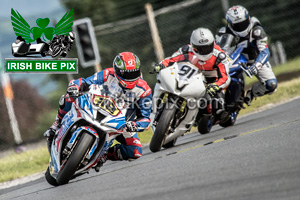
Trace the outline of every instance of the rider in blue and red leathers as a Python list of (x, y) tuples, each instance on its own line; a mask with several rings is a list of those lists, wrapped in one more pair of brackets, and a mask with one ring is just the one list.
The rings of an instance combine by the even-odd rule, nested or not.
[[(151, 89), (146, 82), (146, 81), (141, 78), (140, 65), (139, 58), (134, 54), (130, 52), (123, 52), (116, 56), (113, 63), (113, 68), (109, 68), (95, 74), (85, 79), (83, 78), (71, 81), (67, 90), (67, 93), (73, 96), (79, 93), (79, 91), (88, 91), (89, 85), (94, 84), (105, 85), (109, 88), (116, 87), (120, 87), (123, 91), (120, 98), (123, 98), (129, 107), (129, 108), (126, 114), (126, 120), (127, 122), (124, 126), (126, 131), (115, 139), (120, 143), (110, 148), (106, 157), (100, 161), (96, 167), (97, 172), (106, 160), (106, 159), (113, 160), (121, 160), (136, 159), (142, 156), (142, 147), (136, 132), (143, 132), (148, 128), (150, 121), (150, 117), (152, 98)], [(50, 143), (57, 129), (59, 129), (61, 121), (65, 115), (71, 108), (72, 103), (76, 99), (72, 98), (61, 98), (59, 107), (56, 119), (52, 126), (44, 134), (48, 139), (48, 143)]]

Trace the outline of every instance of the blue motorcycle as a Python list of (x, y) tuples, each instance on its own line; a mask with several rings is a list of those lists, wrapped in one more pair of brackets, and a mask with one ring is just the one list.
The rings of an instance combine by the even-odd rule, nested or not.
[(199, 133), (204, 134), (209, 133), (213, 125), (219, 124), (220, 126), (225, 127), (231, 126), (235, 124), (239, 111), (243, 108), (245, 88), (244, 73), (251, 77), (247, 70), (247, 65), (246, 67), (247, 59), (242, 55), (243, 47), (241, 46), (237, 47), (237, 42), (234, 36), (229, 34), (224, 34), (218, 39), (216, 43), (229, 55), (232, 60), (231, 62), (232, 64), (229, 70), (229, 74), (231, 78), (231, 82), (224, 94), (220, 94), (225, 101), (223, 104), (225, 111), (220, 114), (213, 111), (211, 114), (202, 114), (200, 111), (197, 117), (198, 125), (198, 129)]

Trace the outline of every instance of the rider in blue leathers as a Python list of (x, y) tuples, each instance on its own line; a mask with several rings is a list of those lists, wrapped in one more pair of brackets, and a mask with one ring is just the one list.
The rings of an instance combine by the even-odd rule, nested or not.
[(251, 75), (255, 75), (259, 81), (259, 83), (254, 84), (250, 90), (248, 90), (246, 95), (244, 101), (249, 107), (254, 97), (257, 97), (274, 92), (278, 85), (277, 80), (272, 70), (272, 68), (269, 62), (269, 58), (270, 54), (267, 43), (267, 36), (259, 21), (254, 17), (250, 17), (246, 8), (238, 5), (233, 7), (229, 8), (226, 14), (226, 19), (228, 23), (227, 27), (222, 27), (217, 35), (221, 35), (227, 33), (234, 35), (237, 38), (238, 44), (244, 47), (242, 54), (248, 59), (247, 65), (249, 66), (248, 70)]
[[(127, 160), (136, 159), (142, 156), (142, 147), (136, 132), (143, 132), (149, 127), (152, 98), (151, 89), (146, 82), (141, 77), (140, 66), (140, 62), (137, 56), (130, 52), (123, 52), (116, 56), (113, 63), (113, 68), (108, 68), (85, 79), (83, 78), (71, 81), (67, 90), (67, 94), (74, 96), (78, 95), (79, 91), (86, 91), (92, 83), (106, 86), (111, 89), (121, 88), (122, 92), (121, 96), (125, 101), (129, 108), (126, 114), (126, 124), (124, 124), (125, 132), (116, 138), (116, 140), (121, 143), (109, 148), (107, 156), (101, 159), (97, 166), (95, 168), (97, 172), (99, 169), (107, 159), (112, 160)], [(72, 103), (76, 100), (70, 97), (66, 99), (64, 94), (59, 103), (60, 104), (55, 122), (53, 124), (44, 134), (48, 140), (48, 145), (52, 143), (53, 137), (61, 125), (61, 121), (67, 112), (71, 109)]]

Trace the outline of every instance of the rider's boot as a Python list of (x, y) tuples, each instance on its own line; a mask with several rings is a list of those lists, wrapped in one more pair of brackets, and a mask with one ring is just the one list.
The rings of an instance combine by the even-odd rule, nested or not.
[(224, 98), (223, 98), (220, 96), (214, 100), (216, 100), (216, 103), (212, 105), (216, 106), (215, 107), (214, 109), (216, 114), (220, 116), (222, 120), (222, 118), (225, 114), (226, 115), (225, 104)]
[(252, 101), (254, 97), (253, 92), (252, 94), (252, 90), (248, 90), (245, 97), (244, 98), (244, 102), (249, 106), (250, 106)]
[[(107, 160), (124, 160), (122, 155), (120, 151), (118, 151), (119, 144), (115, 145), (114, 146), (109, 148), (107, 153), (101, 156), (98, 162), (93, 168), (94, 168), (96, 172), (99, 172), (100, 169)], [(117, 141), (119, 141), (118, 139)]]
[(51, 153), (51, 147), (52, 141), (54, 137), (56, 132), (61, 126), (61, 122), (63, 118), (69, 110), (68, 109), (67, 111), (65, 106), (67, 105), (65, 104), (69, 104), (69, 106), (67, 106), (67, 108), (70, 108), (71, 101), (67, 102), (65, 98), (65, 95), (62, 95), (59, 101), (59, 108), (57, 113), (56, 118), (54, 122), (50, 128), (44, 133), (44, 135), (47, 139), (47, 144), (50, 155)]
[(248, 90), (246, 96), (244, 97), (244, 101), (249, 107), (251, 103), (251, 102), (254, 98), (264, 96), (264, 95), (273, 93), (276, 89), (278, 84), (276, 79), (270, 79), (266, 81), (264, 82), (266, 83), (260, 83), (262, 82), (257, 83), (252, 86), (251, 90)]
[(267, 91), (265, 86), (264, 84), (259, 82), (259, 83), (254, 84), (250, 90), (248, 90), (244, 98), (244, 102), (249, 106), (250, 106), (252, 101), (255, 97), (259, 97), (264, 95), (266, 92)]
[(100, 169), (106, 161), (107, 160), (107, 156), (105, 153), (100, 159), (94, 168), (97, 173), (98, 171), (99, 173)]
[(56, 132), (61, 126), (60, 120), (59, 120), (57, 116), (56, 119), (49, 129), (44, 133), (44, 137), (48, 138), (47, 139), (47, 145), (49, 153), (51, 154), (51, 145)]

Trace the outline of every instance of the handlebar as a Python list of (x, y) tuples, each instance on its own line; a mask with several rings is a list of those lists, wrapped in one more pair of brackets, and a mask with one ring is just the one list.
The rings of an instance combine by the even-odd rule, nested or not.
[(155, 74), (156, 71), (154, 69), (153, 71), (149, 71), (149, 74)]
[(157, 71), (157, 70), (154, 66), (152, 71), (149, 71), (150, 74), (160, 73), (158, 72), (162, 69), (165, 69), (161, 67), (159, 71)]
[(239, 62), (239, 66), (240, 65), (242, 69), (248, 77), (252, 79), (252, 75), (249, 73), (248, 68), (246, 65), (246, 63), (243, 63)]
[(152, 70), (154, 71), (149, 71), (149, 74), (153, 74), (157, 73), (155, 69)]
[(73, 98), (76, 98), (83, 95), (88, 93), (90, 91), (79, 91), (78, 95), (71, 95), (67, 93), (65, 94), (64, 98), (71, 98), (69, 97)]

